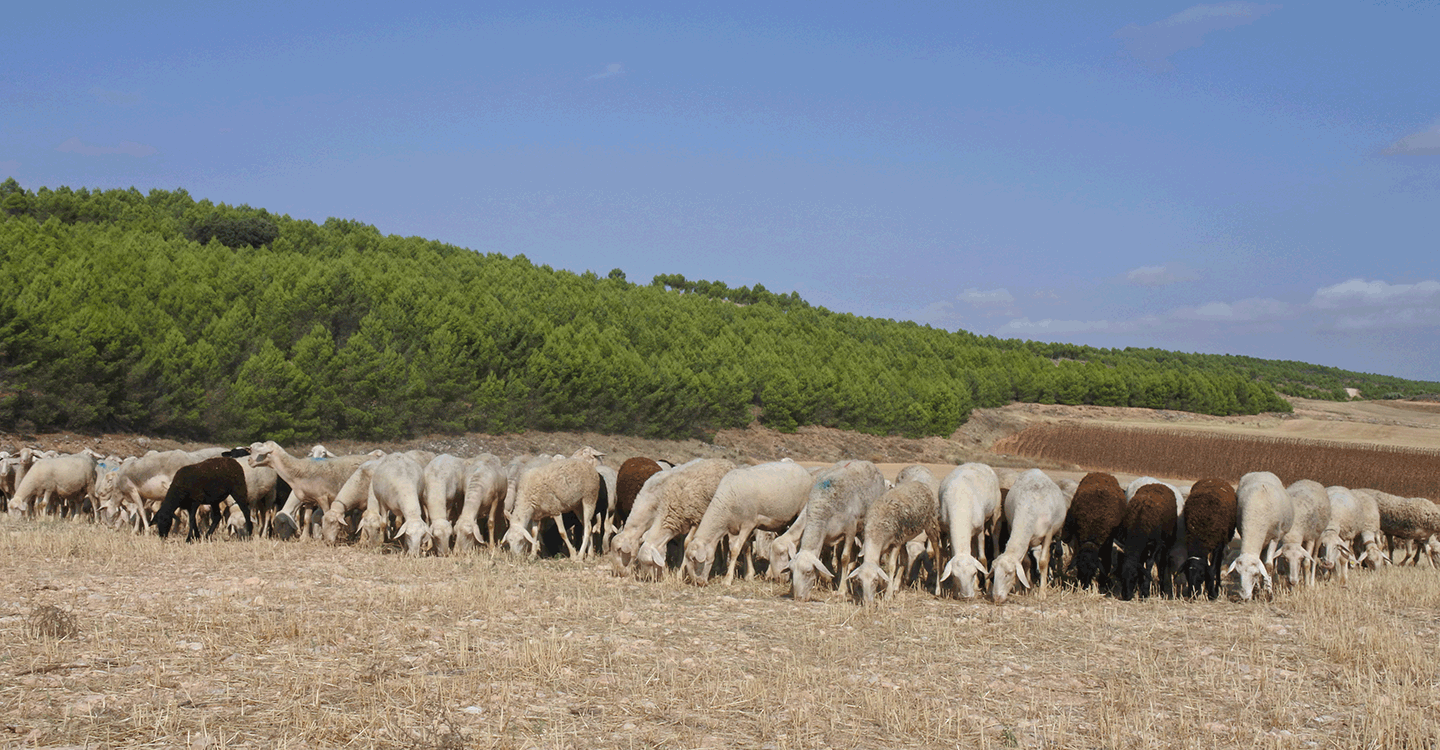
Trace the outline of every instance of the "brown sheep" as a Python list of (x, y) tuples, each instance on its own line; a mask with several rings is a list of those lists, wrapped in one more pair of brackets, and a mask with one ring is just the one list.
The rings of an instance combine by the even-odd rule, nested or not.
[(1126, 504), (1124, 491), (1114, 476), (1107, 473), (1093, 472), (1086, 475), (1080, 482), (1068, 511), (1062, 533), (1063, 541), (1076, 551), (1074, 565), (1081, 588), (1088, 588), (1098, 575), (1097, 585), (1102, 588), (1106, 586), (1114, 561), (1114, 542), (1123, 520)]
[(1187, 557), (1180, 570), (1186, 579), (1189, 597), (1198, 596), (1202, 585), (1209, 599), (1218, 599), (1222, 561), (1226, 547), (1235, 535), (1238, 509), (1235, 489), (1228, 483), (1219, 479), (1203, 479), (1193, 485), (1185, 506), (1185, 518)]
[(1142, 598), (1148, 597), (1150, 592), (1150, 567), (1153, 562), (1157, 564), (1162, 595), (1168, 598), (1173, 595), (1170, 571), (1170, 551), (1174, 543), (1177, 523), (1177, 510), (1174, 492), (1165, 484), (1146, 484), (1135, 492), (1127, 505), (1121, 526), (1122, 558), (1120, 578), (1122, 599), (1129, 601), (1137, 591)]

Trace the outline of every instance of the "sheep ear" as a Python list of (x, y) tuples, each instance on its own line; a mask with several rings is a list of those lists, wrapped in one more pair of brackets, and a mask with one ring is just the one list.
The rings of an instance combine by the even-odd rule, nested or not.
[(834, 575), (820, 560), (816, 559), (814, 564), (817, 573), (827, 581), (833, 580)]
[(787, 572), (790, 568), (790, 560), (775, 567), (775, 572), (780, 573)]
[(880, 571), (880, 576), (888, 583), (894, 582), (892, 576), (888, 573), (882, 568)]
[(1017, 580), (1027, 589), (1031, 587), (1031, 585), (1025, 572), (1023, 564), (1016, 566), (1016, 572)]
[(856, 579), (859, 575), (860, 571), (860, 567), (856, 567), (846, 578), (848, 580), (852, 580)]
[(517, 525), (517, 527), (525, 539), (531, 544), (538, 547), (539, 543), (535, 536), (523, 525)]

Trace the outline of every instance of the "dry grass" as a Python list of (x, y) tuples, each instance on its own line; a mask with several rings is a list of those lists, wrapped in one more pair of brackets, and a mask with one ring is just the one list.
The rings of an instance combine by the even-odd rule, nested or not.
[[(505, 555), (418, 559), (307, 542), (163, 542), (69, 522), (4, 520), (0, 525), (0, 744), (95, 746), (522, 748), (747, 747), (1436, 747), (1440, 742), (1440, 576), (1428, 568), (1352, 574), (1350, 585), (1280, 595), (1271, 603), (1120, 601), (1072, 591), (1020, 596), (1004, 606), (944, 600), (913, 590), (867, 611), (839, 599), (801, 604), (783, 597), (784, 586), (764, 581), (704, 587), (613, 578), (599, 563), (513, 560)], [(31, 628), (33, 613), (52, 606), (74, 618), (74, 633), (60, 639)]]

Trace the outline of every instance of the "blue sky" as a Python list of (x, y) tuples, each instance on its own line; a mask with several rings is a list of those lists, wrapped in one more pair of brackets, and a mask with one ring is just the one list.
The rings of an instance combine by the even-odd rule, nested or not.
[(350, 4), (330, 10), (281, 4), (151, 3), (142, 8), (61, 2), (8, 9), (0, 35), (0, 171), (27, 186), (164, 188), (322, 221), (330, 215), (576, 271), (622, 269), (636, 282), (664, 272), (790, 291), (829, 308), (1005, 337), (1253, 355), (1440, 382), (1440, 90), (1429, 83), (1440, 66), (1440, 6), (1429, 4), (1108, 3), (1096, 10), (1060, 2), (971, 9), (952, 5), (734, 4), (692, 11), (657, 5)]

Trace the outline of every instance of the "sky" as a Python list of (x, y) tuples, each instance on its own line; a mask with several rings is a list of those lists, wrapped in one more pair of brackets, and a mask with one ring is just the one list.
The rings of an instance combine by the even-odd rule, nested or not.
[(660, 4), (349, 3), (332, 9), (292, 3), (66, 3), (10, 7), (0, 28), (0, 175), (37, 187), (185, 189), (193, 196), (320, 221), (332, 216), (579, 272), (621, 269), (636, 283), (663, 272), (789, 292), (834, 310), (1013, 338), (1285, 359), (1440, 382), (1440, 86), (1439, 3), (1033, 3), (959, 4), (727, 3), (689, 9)]

